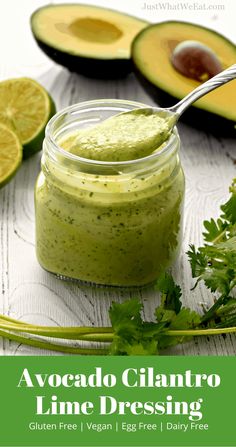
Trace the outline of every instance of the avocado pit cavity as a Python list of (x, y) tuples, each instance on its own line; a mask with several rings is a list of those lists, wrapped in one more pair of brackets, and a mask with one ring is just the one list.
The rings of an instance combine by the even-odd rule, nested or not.
[(97, 43), (107, 44), (112, 43), (121, 38), (123, 34), (121, 30), (116, 26), (110, 22), (99, 19), (95, 19), (88, 17), (84, 17), (86, 18), (77, 19), (71, 23), (68, 27), (69, 32), (75, 36), (85, 41)]
[(186, 40), (178, 44), (175, 48), (173, 52), (171, 57), (171, 61), (175, 69), (180, 73), (186, 77), (194, 79), (200, 82), (204, 82), (217, 74), (223, 70), (222, 64), (215, 53), (207, 46), (197, 41)]

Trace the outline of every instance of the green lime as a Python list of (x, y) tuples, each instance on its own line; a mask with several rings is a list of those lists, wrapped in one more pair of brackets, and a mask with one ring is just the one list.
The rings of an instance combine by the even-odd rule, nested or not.
[(27, 158), (34, 153), (41, 150), (44, 136), (45, 127), (48, 121), (55, 112), (55, 106), (47, 91), (39, 84), (35, 80), (27, 78), (17, 78), (0, 82), (0, 124), (3, 124), (14, 131), (19, 138), (23, 146), (23, 157)]
[(0, 188), (10, 181), (10, 180), (17, 170), (21, 164), (22, 158), (22, 146), (20, 141), (18, 137), (12, 130), (1, 124), (0, 125)]

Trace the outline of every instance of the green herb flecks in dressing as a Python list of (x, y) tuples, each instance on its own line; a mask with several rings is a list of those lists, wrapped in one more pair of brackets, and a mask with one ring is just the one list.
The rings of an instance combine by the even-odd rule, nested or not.
[(138, 109), (130, 112), (118, 114), (91, 128), (81, 131), (76, 138), (73, 145), (70, 149), (70, 152), (84, 158), (101, 161), (110, 161), (115, 162), (133, 160), (145, 157), (151, 154), (161, 146), (169, 137), (171, 133), (173, 125), (173, 116), (162, 115), (158, 112), (153, 112), (152, 109)]

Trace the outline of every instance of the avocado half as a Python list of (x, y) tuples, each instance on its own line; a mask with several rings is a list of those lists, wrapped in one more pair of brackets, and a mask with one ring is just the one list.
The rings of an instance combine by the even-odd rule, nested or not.
[[(200, 84), (200, 82), (183, 75), (175, 69), (171, 62), (172, 53), (178, 44), (184, 41), (195, 40), (209, 47), (215, 53), (224, 69), (236, 63), (236, 46), (226, 38), (214, 31), (207, 28), (189, 23), (173, 21), (169, 21), (149, 26), (139, 33), (133, 41), (131, 52), (135, 73), (145, 89), (158, 104), (163, 107), (168, 107), (175, 104)], [(182, 115), (182, 119), (195, 127), (206, 130), (218, 135), (225, 136), (236, 136), (236, 79), (201, 98)]]
[(31, 26), (32, 32), (40, 48), (52, 59), (59, 64), (64, 66), (71, 71), (79, 73), (95, 78), (117, 78), (126, 76), (132, 69), (131, 56), (131, 44), (134, 38), (147, 24), (147, 22), (131, 16), (112, 10), (90, 5), (76, 4), (56, 4), (45, 6), (35, 11), (31, 17)]

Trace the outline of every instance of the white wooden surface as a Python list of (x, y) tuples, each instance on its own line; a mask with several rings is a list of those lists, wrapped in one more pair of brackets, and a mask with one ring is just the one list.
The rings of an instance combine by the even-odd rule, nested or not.
[[(24, 163), (13, 181), (6, 187), (0, 191), (0, 240), (1, 244), (0, 267), (0, 284), (1, 288), (0, 312), (18, 319), (33, 323), (61, 326), (68, 325), (105, 325), (110, 324), (107, 311), (113, 299), (121, 300), (130, 296), (140, 296), (143, 301), (145, 317), (151, 320), (158, 298), (153, 290), (142, 292), (112, 292), (108, 290), (92, 289), (60, 281), (42, 270), (36, 261), (34, 245), (34, 214), (33, 191), (35, 180), (39, 171), (41, 154), (38, 154)], [(30, 33), (28, 22), (29, 15), (35, 8), (47, 2), (36, 0), (11, 0), (7, 2), (0, 0), (0, 38), (1, 46), (0, 79), (26, 75), (34, 77), (48, 89), (55, 100), (58, 110), (72, 103), (97, 98), (119, 98), (130, 99), (152, 104), (151, 100), (146, 94), (132, 75), (125, 80), (111, 81), (101, 81), (91, 80), (69, 72), (53, 63), (42, 54), (35, 44)], [(233, 161), (236, 157), (235, 140), (217, 139), (211, 135), (180, 124), (179, 129), (182, 141), (182, 160), (185, 170), (187, 185), (185, 207), (184, 240), (182, 251), (174, 270), (176, 278), (182, 286), (184, 294), (183, 302), (196, 309), (201, 309), (201, 302), (212, 303), (212, 297), (203, 285), (190, 293), (192, 283), (189, 265), (185, 253), (190, 242), (200, 246), (203, 219), (217, 216), (220, 204), (227, 198), (229, 185), (236, 174), (236, 165)], [(226, 337), (200, 338), (171, 350), (169, 354), (198, 355), (236, 355), (236, 338), (233, 334)], [(143, 11), (144, 4), (155, 4), (150, 0), (145, 2), (96, 0), (82, 3), (94, 3), (134, 13), (153, 21), (175, 18), (190, 20), (192, 16), (191, 11), (159, 11), (157, 19), (157, 11)], [(233, 39), (235, 33), (232, 18), (236, 12), (235, 2), (230, 0), (218, 1), (226, 6), (223, 11), (212, 10), (195, 13), (195, 22), (213, 26)], [(50, 352), (40, 351), (0, 339), (0, 355), (26, 355), (51, 354)]]

